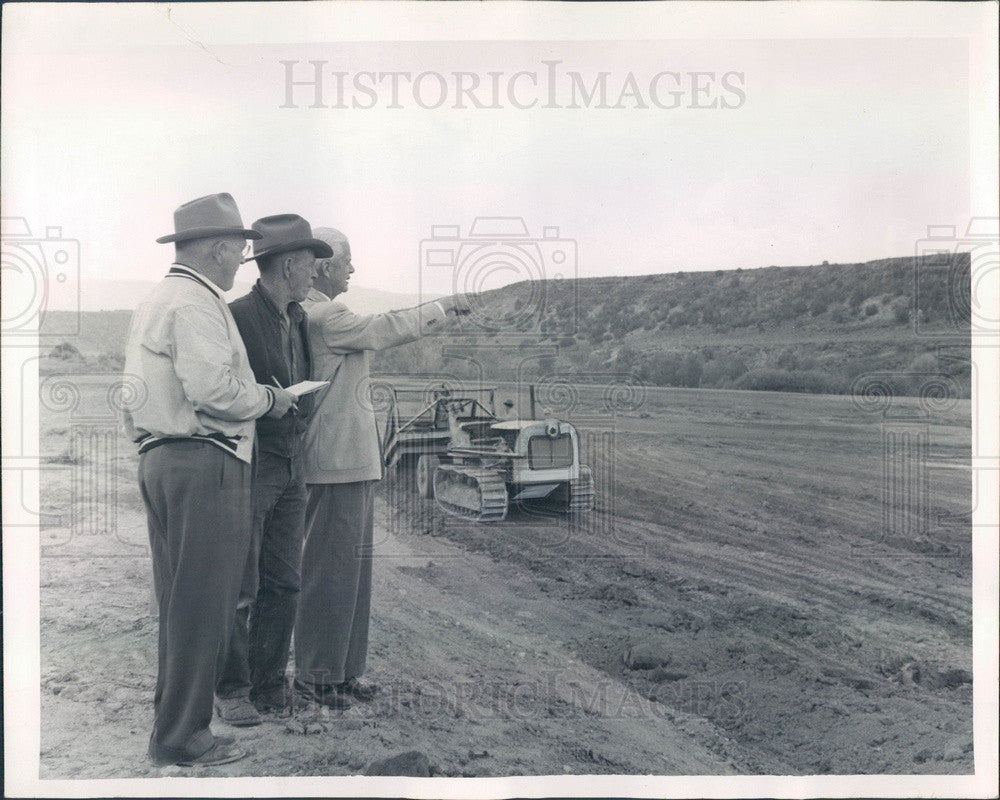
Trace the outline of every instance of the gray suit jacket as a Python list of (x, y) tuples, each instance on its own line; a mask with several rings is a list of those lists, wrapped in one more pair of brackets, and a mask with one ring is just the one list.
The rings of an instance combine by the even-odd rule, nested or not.
[(380, 480), (384, 472), (376, 417), (370, 401), (369, 353), (408, 342), (441, 328), (444, 317), (440, 306), (433, 302), (407, 310), (375, 315), (358, 315), (314, 289), (302, 304), (308, 315), (309, 341), (313, 358), (313, 380), (331, 380), (331, 385), (316, 394), (316, 405), (304, 439), (305, 483), (344, 483), (367, 480)]

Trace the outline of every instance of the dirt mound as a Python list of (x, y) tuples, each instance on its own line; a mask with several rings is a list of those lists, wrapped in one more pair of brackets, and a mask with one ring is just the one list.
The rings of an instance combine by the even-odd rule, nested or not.
[(669, 642), (661, 641), (651, 641), (647, 640), (633, 645), (626, 649), (623, 655), (623, 661), (630, 670), (651, 670), (669, 664), (672, 659), (671, 646)]

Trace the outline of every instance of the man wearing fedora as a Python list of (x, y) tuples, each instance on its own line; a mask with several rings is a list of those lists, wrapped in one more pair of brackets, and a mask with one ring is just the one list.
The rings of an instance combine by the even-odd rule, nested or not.
[[(299, 588), (306, 496), (302, 457), (302, 438), (312, 407), (313, 395), (303, 395), (292, 412), (279, 419), (263, 416), (256, 423), (258, 443), (253, 502), (253, 537), (230, 646), (216, 686), (216, 708), (221, 718), (235, 726), (260, 724), (260, 711), (280, 711), (286, 706), (285, 677)], [(229, 304), (248, 354), (250, 366), (258, 383), (289, 386), (310, 378), (312, 364), (307, 334), (305, 313), (300, 305), (310, 290), (316, 258), (329, 258), (334, 253), (328, 244), (313, 237), (309, 222), (294, 213), (259, 218), (251, 227), (261, 235), (253, 244), (253, 254), (248, 260), (256, 260), (261, 276), (248, 294)]]
[(349, 242), (343, 234), (331, 228), (316, 228), (313, 234), (331, 245), (334, 257), (318, 259), (312, 290), (305, 301), (315, 380), (330, 380), (330, 386), (317, 393), (316, 407), (305, 435), (305, 469), (308, 494), (301, 591), (295, 625), (295, 688), (300, 695), (329, 707), (344, 708), (353, 700), (371, 701), (377, 687), (359, 680), (366, 666), (371, 588), (373, 527), (373, 491), (384, 470), (375, 414), (369, 399), (369, 353), (412, 341), (439, 329), (449, 310), (461, 311), (456, 299), (444, 299), (410, 309), (375, 315), (356, 315), (334, 298), (347, 291), (353, 269)]
[(236, 324), (221, 294), (231, 288), (248, 239), (258, 239), (262, 234), (245, 228), (232, 195), (222, 193), (199, 198), (179, 207), (174, 214), (175, 232), (156, 241), (175, 244), (175, 262), (166, 276), (140, 304), (133, 315), (126, 348), (125, 373), (138, 379), (145, 390), (123, 405), (124, 426), (139, 447), (138, 481), (148, 520), (155, 590), (159, 607), (158, 669), (149, 755), (156, 764), (191, 766), (231, 763), (246, 754), (227, 737), (214, 737), (210, 729), (217, 669), (230, 635), (251, 538), (251, 463), (257, 417), (283, 418), (294, 406), (295, 396), (278, 387), (256, 382)]

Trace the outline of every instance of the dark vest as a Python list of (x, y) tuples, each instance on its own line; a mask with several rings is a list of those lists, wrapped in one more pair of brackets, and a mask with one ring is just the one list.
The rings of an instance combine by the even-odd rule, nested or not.
[[(258, 383), (273, 386), (272, 375), (284, 387), (293, 383), (282, 347), (281, 317), (277, 307), (266, 294), (258, 281), (248, 294), (230, 303), (230, 308), (247, 351), (249, 363)], [(297, 412), (290, 412), (280, 419), (264, 416), (257, 419), (257, 428), (260, 449), (290, 456), (301, 452), (301, 440), (313, 408), (313, 395), (306, 395), (297, 401)], [(306, 315), (299, 303), (291, 302), (288, 308), (290, 323), (290, 335), (294, 336), (297, 330), (301, 337), (305, 356), (304, 373), (307, 380), (311, 376), (312, 362), (308, 340)]]

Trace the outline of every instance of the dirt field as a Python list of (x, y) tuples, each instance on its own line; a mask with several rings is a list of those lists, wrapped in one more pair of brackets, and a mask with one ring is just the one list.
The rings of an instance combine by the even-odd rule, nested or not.
[[(204, 772), (213, 775), (356, 775), (370, 762), (412, 749), (426, 754), (432, 775), (463, 776), (611, 773), (695, 774), (970, 773), (973, 767), (971, 657), (969, 402), (895, 401), (887, 418), (844, 397), (696, 390), (651, 390), (612, 419), (600, 389), (574, 389), (561, 414), (579, 422), (598, 484), (599, 508), (578, 524), (515, 513), (502, 525), (471, 525), (437, 515), (429, 503), (402, 502), (387, 481), (378, 500), (370, 677), (383, 687), (378, 700), (330, 717), (318, 734), (290, 733), (284, 719), (236, 732), (217, 722), (215, 731), (235, 734), (253, 753), (247, 760)], [(151, 767), (145, 759), (154, 677), (156, 622), (150, 611), (150, 568), (131, 445), (112, 434), (100, 380), (87, 378), (78, 404), (50, 401), (43, 409), (43, 507), (41, 668), (42, 686), (41, 778), (180, 775)]]

